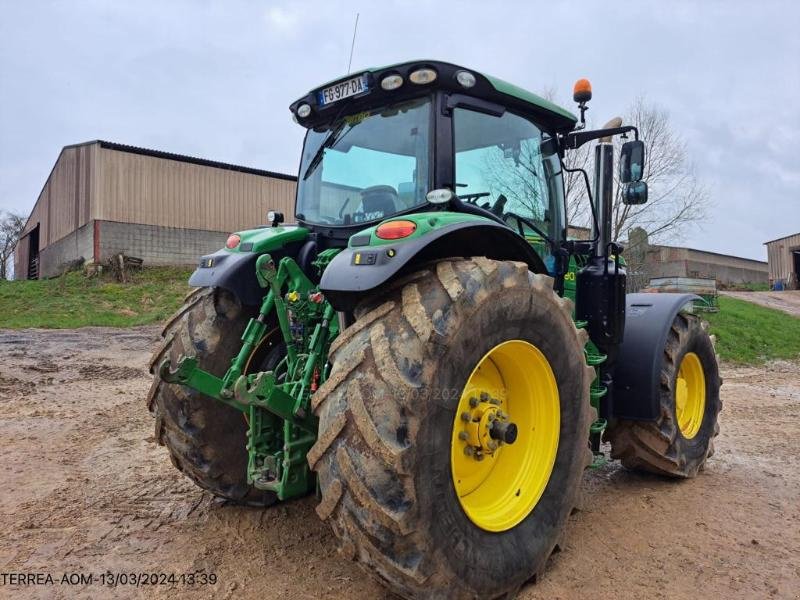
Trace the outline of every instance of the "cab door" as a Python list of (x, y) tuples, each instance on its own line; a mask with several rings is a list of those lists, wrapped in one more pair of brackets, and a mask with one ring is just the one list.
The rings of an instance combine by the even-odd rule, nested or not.
[(500, 115), (492, 115), (465, 108), (456, 108), (453, 112), (453, 130), (455, 153), (455, 193), (464, 201), (492, 212), (525, 237), (539, 253), (551, 274), (557, 274), (554, 250), (544, 237), (520, 218), (533, 222), (539, 230), (556, 243), (563, 239), (563, 185), (560, 163), (550, 136), (531, 120), (508, 111)]

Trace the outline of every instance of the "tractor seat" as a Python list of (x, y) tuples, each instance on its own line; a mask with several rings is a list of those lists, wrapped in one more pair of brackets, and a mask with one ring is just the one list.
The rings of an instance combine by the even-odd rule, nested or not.
[(370, 215), (369, 220), (377, 218), (389, 216), (397, 212), (397, 208), (398, 194), (394, 187), (387, 185), (377, 185), (366, 188), (361, 192), (363, 212), (368, 215)]

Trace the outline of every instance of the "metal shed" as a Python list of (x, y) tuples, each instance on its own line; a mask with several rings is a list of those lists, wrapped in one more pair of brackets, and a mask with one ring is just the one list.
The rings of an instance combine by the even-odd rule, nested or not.
[(99, 263), (120, 252), (143, 258), (146, 264), (192, 264), (201, 255), (222, 247), (229, 232), (265, 224), (267, 211), (274, 209), (284, 213), (288, 222), (292, 221), (296, 177), (268, 171), (97, 140), (63, 148), (34, 206), (15, 250), (15, 277), (19, 279), (56, 276), (66, 263), (82, 258)]
[(800, 232), (766, 242), (770, 285), (774, 288), (779, 287), (785, 289), (800, 289)]

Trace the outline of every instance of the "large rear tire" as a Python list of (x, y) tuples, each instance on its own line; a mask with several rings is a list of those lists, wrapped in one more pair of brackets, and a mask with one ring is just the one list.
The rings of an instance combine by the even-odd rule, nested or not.
[[(571, 303), (554, 294), (551, 277), (529, 273), (525, 264), (477, 259), (440, 261), (394, 285), (377, 301), (366, 299), (370, 309), (336, 339), (331, 347), (332, 375), (314, 396), (313, 406), (320, 419), (319, 439), (307, 458), (318, 475), (321, 494), (318, 515), (331, 523), (345, 555), (357, 561), (394, 592), (406, 598), (494, 598), (511, 596), (525, 583), (541, 572), (551, 552), (562, 541), (568, 516), (576, 503), (582, 474), (592, 457), (586, 440), (593, 413), (589, 401), (589, 386), (595, 372), (586, 366), (583, 353), (586, 334), (576, 329), (571, 318)], [(481, 411), (492, 407), (479, 401), (477, 387), (486, 362), (509, 392), (498, 391), (499, 405), (519, 426), (518, 439), (475, 464), (477, 470), (487, 465), (486, 484), (475, 481), (481, 494), (463, 488), (460, 473), (465, 464), (467, 434), (459, 428), (478, 424), (479, 418), (459, 420), (465, 407)], [(553, 450), (549, 465), (536, 460), (536, 449)], [(488, 495), (496, 488), (499, 500), (494, 507)], [(528, 477), (541, 466), (543, 476)], [(523, 356), (538, 364), (529, 368)]]
[(611, 423), (605, 434), (606, 439), (611, 442), (611, 457), (620, 460), (626, 468), (679, 478), (694, 477), (714, 451), (714, 438), (719, 434), (718, 415), (722, 405), (719, 395), (721, 381), (712, 340), (696, 316), (679, 313), (672, 323), (663, 355), (660, 377), (659, 399), (660, 409), (658, 418), (653, 421), (616, 420)]
[[(180, 355), (197, 357), (199, 367), (217, 376), (224, 374), (241, 345), (241, 336), (250, 316), (233, 295), (222, 289), (201, 288), (187, 296), (184, 305), (165, 325), (162, 332), (163, 342), (153, 355), (149, 367), (155, 378), (147, 397), (148, 409), (155, 418), (155, 439), (167, 448), (173, 465), (197, 485), (219, 497), (239, 503), (256, 506), (268, 506), (276, 501), (276, 494), (256, 489), (247, 483), (246, 420), (241, 412), (187, 387), (166, 383), (159, 377), (158, 366), (168, 356), (175, 365)], [(274, 360), (270, 355), (282, 350), (265, 346), (261, 354), (268, 361)]]

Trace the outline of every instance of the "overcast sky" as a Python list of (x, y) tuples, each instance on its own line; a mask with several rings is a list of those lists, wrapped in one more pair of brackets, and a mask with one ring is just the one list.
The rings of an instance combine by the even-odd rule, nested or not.
[(62, 146), (95, 138), (295, 174), (303, 130), (291, 120), (287, 105), (312, 87), (346, 73), (355, 13), (361, 13), (352, 69), (420, 58), (436, 58), (484, 71), (535, 91), (551, 87), (569, 99), (573, 82), (580, 77), (591, 78), (594, 92), (590, 113), (598, 123), (621, 112), (638, 94), (668, 110), (675, 128), (686, 138), (697, 173), (709, 188), (715, 204), (708, 223), (685, 233), (684, 245), (765, 260), (764, 241), (800, 231), (800, 116), (800, 1), (612, 2), (527, 1), (519, 2), (370, 2), (145, 1), (75, 1), (0, 0), (0, 207), (28, 214)]

